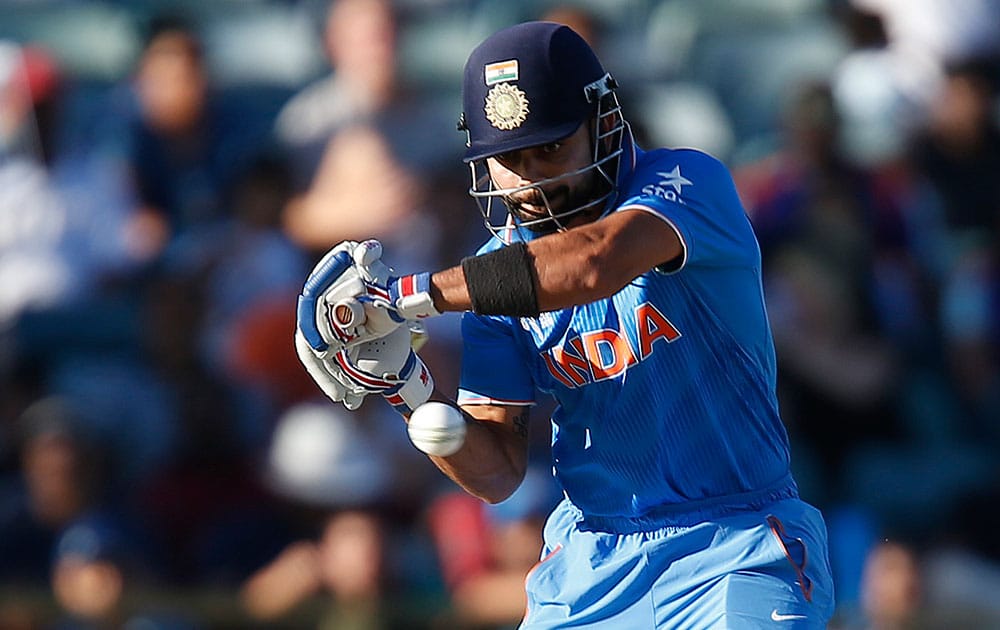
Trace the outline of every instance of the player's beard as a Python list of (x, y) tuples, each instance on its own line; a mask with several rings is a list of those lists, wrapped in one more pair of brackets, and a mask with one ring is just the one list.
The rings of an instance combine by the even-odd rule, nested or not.
[(607, 192), (601, 184), (605, 181), (594, 171), (590, 171), (584, 181), (573, 186), (568, 183), (560, 184), (543, 191), (538, 188), (531, 188), (502, 198), (509, 211), (521, 222), (535, 221), (539, 219), (550, 219), (527, 227), (532, 231), (538, 233), (548, 233), (556, 231), (561, 227), (569, 227), (568, 223), (583, 215), (590, 217), (594, 211), (564, 215), (572, 210), (585, 206)]

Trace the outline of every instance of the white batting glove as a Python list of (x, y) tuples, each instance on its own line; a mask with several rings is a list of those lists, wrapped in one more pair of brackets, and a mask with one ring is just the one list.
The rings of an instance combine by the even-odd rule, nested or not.
[(346, 380), (336, 362), (329, 358), (321, 358), (304, 337), (300, 329), (295, 332), (295, 346), (297, 354), (307, 372), (328, 398), (335, 402), (343, 403), (348, 410), (356, 410), (362, 403), (368, 392), (354, 388), (349, 388), (344, 384)]
[(379, 337), (394, 329), (393, 321), (397, 325), (407, 321), (417, 321), (427, 317), (440, 315), (433, 303), (430, 293), (430, 273), (420, 273), (396, 277), (394, 270), (382, 262), (382, 247), (379, 241), (372, 239), (358, 244), (354, 250), (355, 265), (366, 286), (366, 295), (356, 298), (357, 304), (350, 307), (353, 312), (349, 315), (346, 310), (342, 311), (343, 320), (335, 313), (336, 322), (343, 328), (347, 322), (359, 323), (356, 333), (359, 338), (368, 339)]
[(413, 351), (411, 333), (408, 327), (403, 326), (384, 336), (340, 351), (331, 360), (339, 370), (335, 377), (343, 387), (354, 395), (380, 394), (400, 413), (407, 414), (430, 398), (434, 388), (434, 382), (429, 370), (417, 354)]
[(322, 359), (352, 344), (357, 344), (390, 333), (402, 324), (400, 318), (393, 316), (378, 299), (369, 296), (369, 288), (388, 281), (390, 270), (381, 261), (381, 245), (376, 241), (355, 242), (343, 241), (328, 252), (311, 272), (298, 299), (297, 312), (297, 329), (308, 346)]
[(382, 284), (369, 284), (368, 293), (380, 304), (384, 305), (397, 320), (419, 320), (429, 317), (441, 315), (434, 304), (430, 292), (430, 273), (424, 272), (399, 277), (391, 276)]

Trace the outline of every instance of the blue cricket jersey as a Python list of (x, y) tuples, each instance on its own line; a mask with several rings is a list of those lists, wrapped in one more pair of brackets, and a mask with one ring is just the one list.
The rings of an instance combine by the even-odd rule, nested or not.
[[(715, 158), (693, 149), (644, 151), (632, 146), (626, 152), (613, 211), (640, 208), (671, 224), (682, 240), (685, 255), (670, 268), (645, 272), (610, 298), (529, 318), (464, 314), (462, 325), (464, 348), (458, 400), (460, 404), (533, 404), (537, 390), (551, 394), (558, 403), (552, 418), (553, 469), (567, 496), (586, 519), (616, 527), (625, 522), (656, 521), (662, 515), (714, 506), (735, 509), (767, 499), (798, 496), (790, 474), (788, 440), (780, 418), (775, 391), (776, 370), (773, 344), (764, 306), (759, 247), (728, 170)], [(479, 252), (494, 250), (503, 244), (494, 237)]]

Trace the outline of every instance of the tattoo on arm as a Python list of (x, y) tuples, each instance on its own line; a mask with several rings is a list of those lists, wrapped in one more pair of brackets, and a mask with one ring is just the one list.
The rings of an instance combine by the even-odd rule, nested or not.
[(516, 434), (527, 439), (528, 435), (528, 428), (529, 414), (527, 410), (513, 417), (513, 427)]

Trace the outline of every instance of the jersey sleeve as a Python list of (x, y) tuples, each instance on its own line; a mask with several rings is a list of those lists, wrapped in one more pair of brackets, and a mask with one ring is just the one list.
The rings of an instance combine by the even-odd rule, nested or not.
[(467, 311), (462, 318), (462, 331), (463, 345), (462, 364), (457, 402), (461, 404), (534, 405), (535, 387), (512, 328), (512, 319), (477, 315)]
[(616, 210), (637, 209), (647, 211), (667, 222), (679, 236), (683, 249), (682, 257), (656, 269), (664, 273), (676, 272), (687, 266), (756, 266), (759, 256), (756, 240), (728, 169), (715, 158), (698, 150), (656, 150), (645, 155)]

